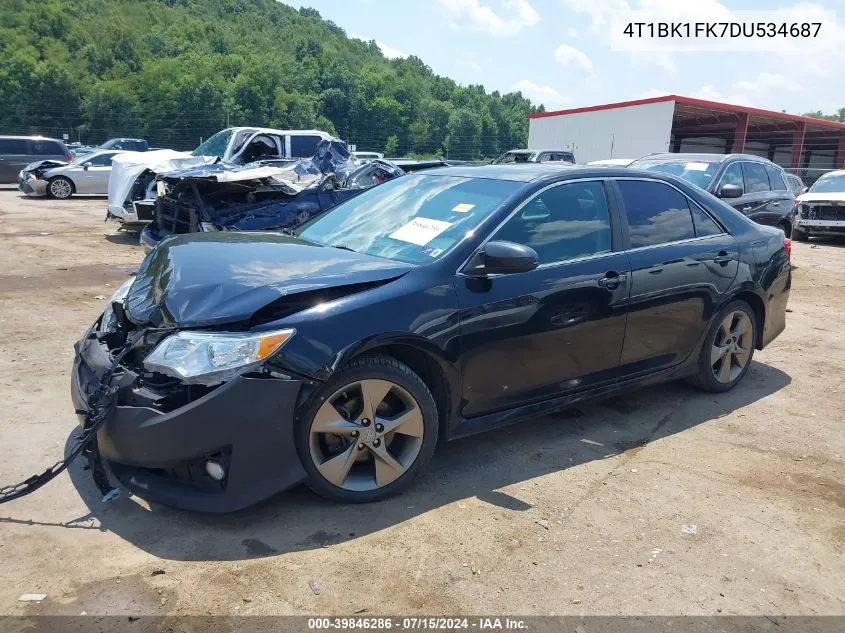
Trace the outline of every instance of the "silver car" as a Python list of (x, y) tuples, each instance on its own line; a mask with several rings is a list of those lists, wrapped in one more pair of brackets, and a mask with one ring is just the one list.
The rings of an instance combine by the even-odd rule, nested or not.
[(19, 173), (19, 190), (28, 196), (48, 196), (59, 199), (68, 199), (72, 194), (91, 195), (106, 195), (112, 167), (112, 158), (123, 150), (101, 150), (80, 156), (68, 163), (50, 160), (38, 161), (30, 164)]

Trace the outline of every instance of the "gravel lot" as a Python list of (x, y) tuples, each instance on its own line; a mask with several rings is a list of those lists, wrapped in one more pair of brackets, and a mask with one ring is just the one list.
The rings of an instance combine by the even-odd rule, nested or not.
[[(0, 507), (0, 613), (7, 614), (452, 614), (845, 614), (845, 339), (843, 335), (845, 242), (794, 245), (795, 271), (786, 333), (758, 355), (743, 385), (723, 396), (706, 395), (680, 384), (669, 384), (440, 447), (429, 470), (414, 489), (399, 498), (369, 506), (336, 506), (301, 488), (282, 494), (255, 508), (230, 516), (205, 516), (140, 504), (127, 497), (104, 505), (82, 461), (37, 493)], [(119, 234), (114, 223), (104, 224), (104, 199), (31, 200), (7, 188), (0, 192), (0, 465), (0, 482), (9, 484), (53, 464), (66, 448), (77, 423), (68, 394), (72, 345), (101, 310), (105, 299), (143, 260), (136, 234)], [(48, 594), (40, 604), (17, 601), (25, 591)]]

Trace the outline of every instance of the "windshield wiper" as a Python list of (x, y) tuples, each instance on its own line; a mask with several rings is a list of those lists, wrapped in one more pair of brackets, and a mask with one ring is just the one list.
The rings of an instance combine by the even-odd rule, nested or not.
[(330, 245), (335, 248), (352, 252), (358, 252), (353, 249), (345, 245), (334, 245)]
[(281, 228), (277, 229), (277, 231), (285, 235), (298, 237), (297, 236), (295, 230), (290, 228), (284, 227), (285, 228)]

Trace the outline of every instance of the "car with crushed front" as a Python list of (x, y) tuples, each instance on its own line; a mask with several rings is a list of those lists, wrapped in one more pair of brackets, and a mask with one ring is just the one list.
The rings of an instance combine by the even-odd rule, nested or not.
[(372, 502), (405, 490), (425, 468), (438, 443), (532, 419), (578, 402), (682, 377), (715, 394), (735, 388), (752, 367), (752, 357), (783, 331), (791, 282), (790, 243), (778, 229), (757, 225), (703, 190), (666, 174), (605, 167), (566, 167), (539, 164), (440, 168), (406, 175), (360, 193), (288, 234), (221, 232), (174, 236), (162, 242), (146, 257), (134, 279), (121, 286), (75, 348), (71, 393), (84, 426), (105, 419), (97, 434), (97, 450), (107, 475), (139, 497), (191, 510), (224, 512), (246, 507), (301, 482), (337, 502)]

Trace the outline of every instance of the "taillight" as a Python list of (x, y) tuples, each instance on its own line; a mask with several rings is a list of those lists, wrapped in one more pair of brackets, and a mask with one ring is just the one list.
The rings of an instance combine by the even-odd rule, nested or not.
[(785, 250), (789, 258), (791, 259), (792, 245), (792, 241), (788, 238), (784, 238), (783, 243), (784, 250)]
[(66, 157), (68, 161), (69, 162), (73, 160), (73, 156), (71, 153), (67, 153)]

